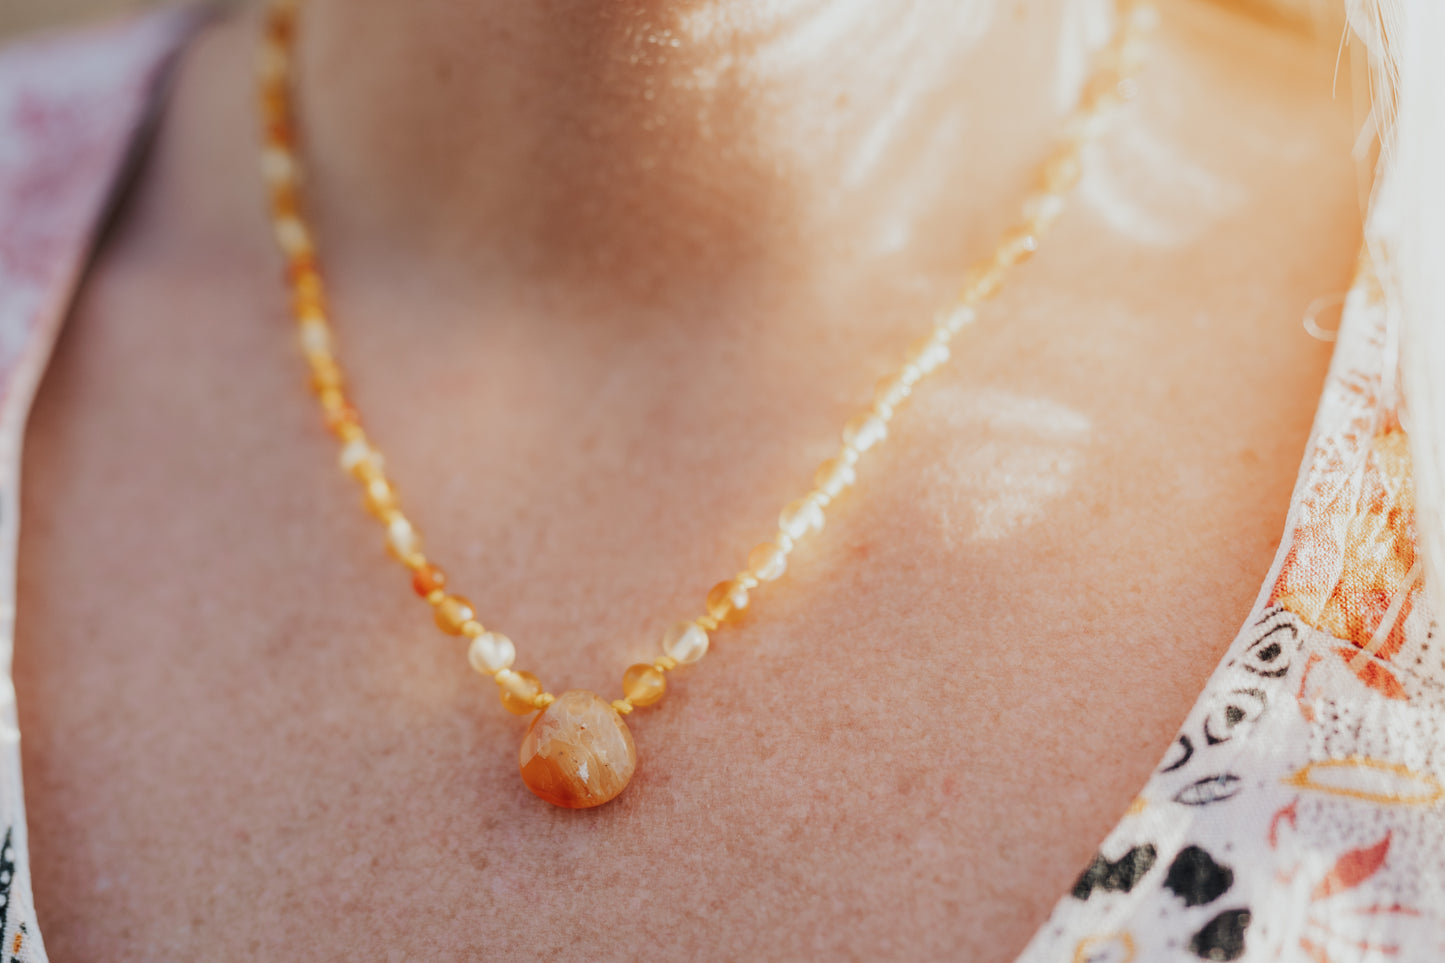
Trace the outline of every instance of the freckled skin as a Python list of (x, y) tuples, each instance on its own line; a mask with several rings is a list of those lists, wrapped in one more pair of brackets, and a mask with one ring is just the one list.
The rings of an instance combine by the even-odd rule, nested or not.
[[(146, 170), (96, 263), (42, 390), (27, 436), (16, 667), (38, 915), (54, 960), (72, 960), (798, 958), (1009, 959), (1021, 949), (1143, 783), (1253, 600), (1277, 542), (1329, 353), (1298, 324), (1311, 299), (1347, 286), (1359, 235), (1349, 115), (1330, 98), (1332, 52), (1206, 4), (1171, 4), (1133, 120), (1249, 199), (1236, 209), (1199, 211), (1186, 240), (1172, 245), (1126, 237), (1099, 211), (1077, 204), (958, 346), (949, 368), (908, 403), (851, 492), (700, 663), (671, 675), (663, 700), (628, 717), (640, 760), (628, 791), (604, 807), (568, 813), (534, 798), (516, 772), (523, 730), (418, 601), (346, 482), (306, 394), (253, 173), (246, 18), (214, 28), (189, 55)], [(427, 2), (347, 8), (315, 0), (306, 132), (320, 233), (355, 394), (434, 558), (550, 688), (619, 695), (621, 676), (763, 537), (933, 308), (1006, 223), (1051, 130), (1049, 3), (1011, 6), (986, 43), (947, 63), (962, 74), (918, 110), (959, 112), (956, 139), (904, 125), (862, 187), (840, 192), (845, 163), (822, 136), (771, 146), (761, 132), (779, 92), (750, 87), (709, 102), (708, 138), (670, 71), (695, 76), (686, 46), (665, 63), (629, 61), (627, 45), (670, 4), (466, 5)], [(980, 492), (989, 442), (1004, 465), (1047, 466), (1005, 446), (1067, 447), (1069, 477), (988, 540), (942, 525), (940, 510), (969, 511), (942, 463)], [(984, 397), (1038, 400), (1036, 411), (1069, 411), (1088, 432), (1009, 431), (952, 410)], [(904, 246), (881, 245), (883, 213), (905, 211)]]

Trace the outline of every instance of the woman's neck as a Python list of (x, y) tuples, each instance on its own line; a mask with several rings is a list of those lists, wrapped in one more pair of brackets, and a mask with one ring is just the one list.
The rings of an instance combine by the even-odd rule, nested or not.
[(458, 4), (444, 0), (310, 0), (301, 16), (299, 102), (309, 195), (331, 255), (378, 261), (413, 257), (473, 279), (503, 271), (636, 292), (819, 279), (868, 263), (949, 264), (955, 269), (1009, 216), (1083, 73), (1086, 47), (1108, 28), (1108, 0), (1048, 0), (876, 3), (871, 0), (563, 0)]

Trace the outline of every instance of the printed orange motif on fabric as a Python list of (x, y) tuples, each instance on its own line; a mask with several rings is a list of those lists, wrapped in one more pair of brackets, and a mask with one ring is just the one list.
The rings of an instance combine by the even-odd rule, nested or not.
[(1270, 599), (1295, 614), (1310, 625), (1352, 645), (1340, 647), (1336, 652), (1365, 684), (1390, 699), (1406, 699), (1406, 692), (1396, 677), (1382, 662), (1390, 659), (1404, 643), (1404, 621), (1410, 612), (1417, 571), (1414, 519), (1414, 498), (1407, 435), (1395, 421), (1369, 439), (1362, 476), (1355, 480), (1348, 465), (1335, 462), (1318, 475), (1302, 513), (1302, 520)]

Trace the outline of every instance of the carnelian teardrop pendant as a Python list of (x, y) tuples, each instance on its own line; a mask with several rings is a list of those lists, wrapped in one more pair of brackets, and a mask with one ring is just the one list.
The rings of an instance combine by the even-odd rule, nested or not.
[(602, 697), (582, 689), (565, 692), (534, 718), (524, 737), (520, 753), (521, 776), (529, 789), (542, 799), (564, 808), (579, 809), (602, 805), (622, 793), (637, 766), (635, 743), (621, 716)]

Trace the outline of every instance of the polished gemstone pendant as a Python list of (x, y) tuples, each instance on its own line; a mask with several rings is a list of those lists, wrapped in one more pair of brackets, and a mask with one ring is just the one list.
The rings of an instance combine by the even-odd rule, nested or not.
[(520, 754), (521, 775), (528, 788), (540, 798), (562, 807), (577, 809), (602, 805), (619, 795), (628, 783), (636, 767), (636, 752), (633, 738), (619, 713), (606, 700), (586, 690), (566, 691), (534, 718), (523, 739)]

